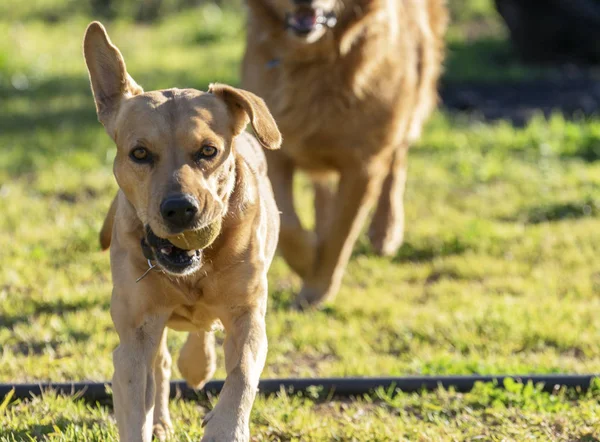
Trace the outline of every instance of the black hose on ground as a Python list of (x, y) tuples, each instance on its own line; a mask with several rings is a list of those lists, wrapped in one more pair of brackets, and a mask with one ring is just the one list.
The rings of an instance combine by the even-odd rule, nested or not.
[[(438, 388), (453, 389), (458, 392), (469, 392), (477, 382), (492, 383), (503, 389), (505, 379), (512, 379), (521, 383), (543, 384), (543, 391), (552, 392), (562, 387), (577, 388), (583, 391), (588, 390), (595, 375), (562, 375), (488, 376), (472, 375), (470, 376), (421, 376), (365, 378), (317, 378), (265, 379), (260, 381), (259, 392), (266, 395), (278, 393), (283, 389), (288, 392), (304, 392), (316, 388), (322, 393), (340, 397), (359, 396), (372, 392), (378, 388), (399, 390), (406, 392), (432, 391)], [(0, 400), (13, 390), (12, 399), (24, 399), (41, 395), (46, 391), (51, 390), (63, 395), (72, 395), (90, 401), (106, 401), (111, 399), (110, 384), (101, 382), (76, 382), (70, 383), (0, 384)], [(194, 390), (181, 381), (173, 381), (170, 392), (172, 398), (195, 399), (207, 392), (218, 394), (223, 386), (224, 381), (211, 381), (200, 391)]]

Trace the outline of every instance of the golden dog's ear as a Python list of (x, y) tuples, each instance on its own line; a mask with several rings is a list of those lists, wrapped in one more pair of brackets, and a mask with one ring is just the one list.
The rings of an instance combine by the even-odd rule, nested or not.
[(143, 89), (130, 77), (126, 70), (126, 66), (123, 58), (117, 47), (113, 45), (103, 25), (98, 22), (92, 22), (87, 26), (83, 45), (84, 55), (89, 74), (91, 86), (95, 101), (99, 121), (108, 128), (110, 119), (114, 114), (122, 99), (143, 93)]
[(250, 122), (257, 138), (264, 147), (272, 150), (277, 149), (281, 146), (282, 138), (277, 126), (263, 99), (250, 92), (225, 85), (219, 84), (211, 84), (209, 87), (209, 92), (223, 99), (226, 103), (235, 120), (235, 125), (234, 129), (235, 135), (240, 134)]

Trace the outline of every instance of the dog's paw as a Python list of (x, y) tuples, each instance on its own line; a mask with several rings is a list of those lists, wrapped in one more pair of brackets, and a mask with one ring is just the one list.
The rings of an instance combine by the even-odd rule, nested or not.
[(204, 435), (201, 440), (201, 442), (249, 442), (250, 439), (248, 433), (242, 433), (234, 431), (222, 431), (224, 432), (216, 431), (206, 431)]
[(214, 414), (214, 408), (213, 410), (207, 413), (202, 422), (201, 426), (204, 428), (205, 428), (209, 421), (210, 421)]
[(224, 419), (213, 410), (205, 416), (202, 425), (205, 429), (201, 442), (247, 442), (250, 440), (248, 427), (243, 425), (236, 425), (235, 420)]
[(374, 251), (377, 256), (386, 257), (391, 257), (395, 256), (402, 245), (403, 241), (403, 237), (399, 235), (395, 238), (384, 240), (380, 238), (376, 237), (369, 237)]
[(172, 424), (169, 422), (161, 422), (153, 425), (153, 434), (156, 438), (158, 440), (162, 442), (167, 440), (173, 435), (174, 431)]
[(397, 216), (395, 217), (385, 216), (382, 221), (375, 216), (372, 222), (368, 234), (369, 239), (376, 255), (384, 257), (390, 257), (394, 256), (402, 245), (404, 240), (404, 218)]
[(304, 285), (296, 297), (292, 305), (292, 308), (299, 311), (306, 311), (315, 310), (321, 308), (326, 300), (330, 298), (329, 294), (327, 290), (318, 289), (305, 285)]

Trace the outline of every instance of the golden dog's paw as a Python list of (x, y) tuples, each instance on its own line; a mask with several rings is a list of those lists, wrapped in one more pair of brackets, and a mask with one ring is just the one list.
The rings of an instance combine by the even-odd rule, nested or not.
[(381, 213), (378, 210), (371, 223), (368, 234), (369, 239), (374, 251), (378, 256), (391, 257), (395, 255), (401, 246), (404, 240), (404, 217), (403, 212), (395, 214)]
[(305, 284), (296, 297), (292, 305), (292, 308), (299, 311), (306, 311), (315, 310), (321, 308), (325, 302), (331, 298), (329, 290), (318, 289), (308, 286)]
[(376, 255), (384, 257), (391, 257), (395, 256), (402, 244), (404, 238), (403, 231), (401, 230), (392, 235), (387, 235), (373, 232), (369, 232), (369, 238)]
[(249, 433), (247, 426), (235, 424), (235, 419), (225, 419), (217, 414), (215, 409), (214, 409), (206, 415), (201, 425), (206, 429), (200, 442), (247, 442), (250, 440)]
[(162, 442), (167, 440), (173, 436), (174, 432), (173, 425), (169, 422), (161, 422), (153, 424), (153, 434), (158, 440)]

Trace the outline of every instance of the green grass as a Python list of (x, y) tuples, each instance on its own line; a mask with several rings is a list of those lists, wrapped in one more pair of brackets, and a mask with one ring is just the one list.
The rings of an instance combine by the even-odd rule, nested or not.
[[(393, 260), (374, 257), (364, 235), (358, 242), (337, 300), (321, 313), (304, 314), (288, 311), (289, 303), (301, 284), (278, 257), (270, 273), (270, 302), (267, 323), (270, 350), (263, 377), (436, 374), (597, 372), (600, 365), (600, 270), (596, 261), (600, 243), (600, 119), (569, 121), (558, 115), (548, 120), (537, 118), (520, 130), (504, 122), (491, 124), (437, 113), (419, 145), (411, 151), (407, 203), (406, 243)], [(88, 19), (77, 15), (49, 24), (28, 13), (21, 23), (0, 20), (0, 97), (0, 382), (107, 380), (112, 374), (111, 352), (118, 343), (108, 311), (111, 286), (108, 255), (98, 251), (97, 234), (116, 186), (112, 174), (113, 146), (96, 119), (79, 45)], [(534, 386), (508, 385), (507, 391), (483, 384), (467, 395), (445, 390), (419, 395), (384, 391), (349, 401), (326, 401), (327, 391), (303, 396), (286, 393), (256, 401), (251, 425), (256, 440), (315, 441), (565, 440), (600, 441), (600, 384), (588, 393), (562, 391), (547, 395)], [(154, 27), (135, 25), (121, 19), (108, 25), (111, 36), (124, 53), (130, 72), (147, 90), (173, 86), (205, 88), (211, 80), (237, 84), (239, 59), (244, 47), (242, 15), (207, 7), (167, 17)], [(41, 398), (10, 403), (0, 400), (0, 440), (107, 441), (116, 439), (110, 407), (47, 393)], [(201, 419), (216, 398), (198, 402), (172, 402), (178, 440), (199, 440)], [(454, 50), (448, 64), (448, 79), (472, 79), (477, 71), (460, 68), (485, 62), (464, 51), (459, 59)], [(453, 44), (468, 48), (486, 43), (469, 41), (456, 26), (449, 37)], [(304, 180), (298, 185), (304, 219), (312, 218)], [(484, 2), (474, 2), (484, 9), (464, 20), (493, 20)], [(169, 341), (175, 357), (185, 335), (172, 332)], [(224, 376), (221, 348), (217, 378)]]
[[(371, 397), (357, 398), (350, 402), (326, 402), (310, 396), (289, 395), (284, 392), (273, 398), (258, 398), (252, 412), (254, 435), (253, 441), (346, 441), (369, 442), (396, 441), (569, 441), (594, 442), (600, 437), (597, 425), (600, 391), (597, 386), (592, 392), (574, 397), (563, 392), (553, 395), (542, 393), (534, 385), (507, 384), (507, 391), (501, 391), (490, 385), (479, 385), (470, 393), (460, 394), (450, 391), (440, 391), (424, 394), (392, 394), (381, 390)], [(45, 397), (10, 405), (4, 419), (6, 437), (0, 436), (1, 441), (35, 440), (41, 436), (53, 441), (116, 441), (116, 429), (106, 408), (94, 407), (49, 393)], [(210, 402), (197, 403), (178, 400), (171, 402), (171, 413), (176, 422), (175, 441), (195, 441), (201, 438), (200, 417), (210, 409)]]

